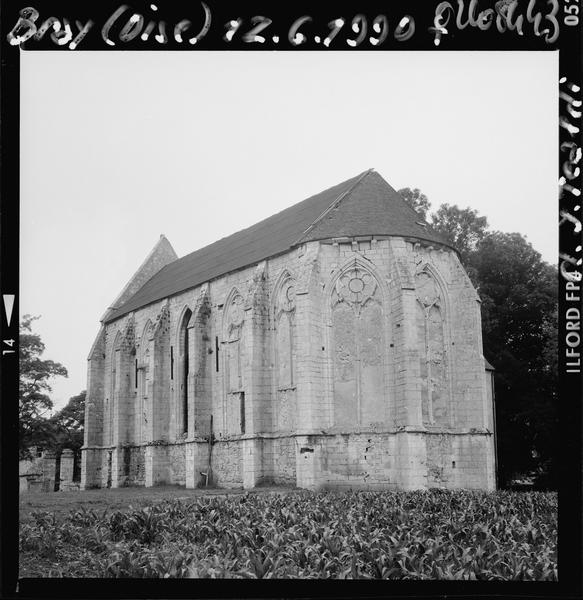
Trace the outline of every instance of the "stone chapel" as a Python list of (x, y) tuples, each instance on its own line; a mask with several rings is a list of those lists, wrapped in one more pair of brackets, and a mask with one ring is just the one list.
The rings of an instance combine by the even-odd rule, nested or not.
[(251, 488), (263, 484), (282, 484), (311, 489), (413, 489), (433, 487), (495, 489), (494, 403), (490, 369), (483, 356), (479, 298), (454, 249), (421, 218), (378, 173), (371, 169), (180, 259), (166, 238), (162, 237), (101, 319), (101, 327), (88, 358), (88, 379), (82, 469), (82, 488), (177, 484), (192, 488), (207, 485)]

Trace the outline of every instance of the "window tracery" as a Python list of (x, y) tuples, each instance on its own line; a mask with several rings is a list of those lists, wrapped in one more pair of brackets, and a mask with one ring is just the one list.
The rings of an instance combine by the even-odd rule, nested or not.
[(378, 285), (373, 275), (356, 264), (355, 266), (345, 272), (337, 279), (334, 290), (332, 303), (333, 308), (339, 303), (344, 302), (352, 308), (358, 315), (367, 303), (374, 298)]
[(232, 299), (228, 308), (226, 333), (227, 351), (227, 370), (228, 392), (237, 392), (242, 390), (242, 331), (245, 317), (243, 297), (237, 293)]
[(294, 371), (294, 339), (295, 317), (295, 282), (291, 277), (287, 277), (279, 288), (275, 304), (275, 309), (274, 313), (275, 321), (277, 380), (278, 389), (283, 390), (293, 387), (295, 378)]
[(440, 287), (434, 276), (428, 270), (424, 269), (416, 273), (415, 284), (418, 303), (418, 340), (420, 352), (420, 373), (422, 388), (422, 419), (424, 425), (447, 424), (447, 388), (446, 353), (444, 335), (444, 328), (443, 299)]
[(382, 300), (377, 280), (373, 274), (359, 264), (354, 264), (339, 276), (333, 288), (331, 298), (332, 320), (332, 344), (334, 379), (334, 420), (336, 425), (353, 426), (359, 424), (369, 425), (374, 422), (383, 421), (385, 417), (385, 409), (384, 366), (385, 362), (384, 319)]
[(121, 370), (121, 357), (122, 335), (118, 332), (115, 338), (112, 349), (111, 358), (111, 388), (110, 395), (111, 401), (106, 404), (106, 411), (105, 420), (107, 424), (107, 428), (106, 443), (113, 444), (114, 417), (115, 407), (118, 407), (120, 392)]
[(150, 395), (150, 341), (153, 335), (154, 329), (152, 323), (148, 322), (144, 329), (139, 345), (139, 357), (137, 365), (138, 385), (137, 404), (136, 411), (138, 420), (137, 423), (137, 436), (139, 441), (144, 441), (145, 428), (148, 422), (148, 411), (149, 407), (148, 399)]

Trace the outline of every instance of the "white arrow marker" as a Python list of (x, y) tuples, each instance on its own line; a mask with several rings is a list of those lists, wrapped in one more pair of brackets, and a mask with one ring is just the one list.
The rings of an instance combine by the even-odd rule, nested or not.
[(3, 299), (7, 320), (8, 327), (10, 325), (13, 308), (14, 303), (15, 295), (8, 294), (4, 294)]

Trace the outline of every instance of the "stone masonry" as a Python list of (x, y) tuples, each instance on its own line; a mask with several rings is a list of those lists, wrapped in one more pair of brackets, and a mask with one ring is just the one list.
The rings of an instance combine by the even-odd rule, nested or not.
[[(229, 237), (217, 243), (216, 270), (204, 281), (188, 265), (196, 265), (200, 251), (179, 260), (164, 236), (106, 314), (88, 359), (88, 384), (82, 468), (82, 488), (177, 484), (192, 488), (204, 485), (207, 471), (214, 486), (252, 488), (263, 483), (293, 485), (310, 489), (412, 489), (433, 487), (491, 489), (495, 487), (494, 425), (491, 380), (483, 356), (479, 298), (453, 249), (426, 225), (377, 173), (371, 171), (301, 203), (317, 216), (292, 239), (300, 211), (293, 207), (276, 216), (283, 225), (260, 224), (233, 236), (241, 246), (228, 251)], [(289, 228), (292, 243), (265, 257), (258, 245), (248, 264), (230, 270), (224, 263), (269, 231), (283, 239)], [(165, 284), (170, 292), (160, 298), (148, 289), (162, 290)]]

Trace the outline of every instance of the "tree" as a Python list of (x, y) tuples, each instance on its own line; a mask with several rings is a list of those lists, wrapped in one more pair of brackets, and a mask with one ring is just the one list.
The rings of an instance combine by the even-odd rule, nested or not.
[(477, 245), (483, 238), (486, 233), (488, 225), (487, 218), (478, 215), (476, 210), (469, 208), (462, 209), (455, 205), (442, 204), (436, 212), (432, 213), (431, 218), (432, 227), (449, 241), (459, 252), (462, 262), (467, 267), (468, 260), (471, 253), (476, 249)]
[(50, 420), (54, 430), (55, 440), (52, 449), (56, 451), (60, 451), (64, 448), (69, 448), (76, 451), (82, 447), (84, 439), (84, 423), (85, 409), (86, 391), (83, 391), (77, 395), (70, 398), (66, 406), (56, 413)]
[(409, 205), (425, 220), (430, 207), (430, 203), (426, 195), (422, 193), (420, 189), (416, 188), (412, 189), (407, 187), (397, 191)]
[(20, 378), (19, 383), (19, 452), (21, 456), (28, 456), (28, 447), (35, 445), (47, 445), (52, 438), (52, 432), (51, 423), (43, 416), (54, 406), (48, 394), (52, 391), (49, 381), (52, 377), (62, 376), (67, 378), (67, 369), (59, 363), (41, 358), (45, 347), (39, 335), (32, 332), (32, 322), (40, 317), (25, 315), (21, 321), (19, 340), (20, 347), (19, 352)]
[(544, 262), (541, 256), (520, 233), (490, 232), (483, 236), (468, 259), (473, 270), (482, 304), (484, 353), (496, 369), (495, 376), (500, 475), (503, 483), (507, 483), (517, 474), (534, 473), (552, 485), (556, 465), (553, 461), (557, 421), (557, 310), (558, 276), (556, 268)]

